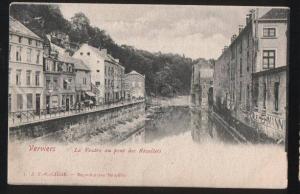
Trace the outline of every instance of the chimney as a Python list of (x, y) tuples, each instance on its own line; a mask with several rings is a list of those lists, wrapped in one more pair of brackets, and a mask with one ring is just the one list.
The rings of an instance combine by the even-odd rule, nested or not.
[(231, 41), (232, 42), (235, 40), (236, 36), (236, 34), (234, 34), (233, 36), (232, 34)]
[(243, 29), (243, 25), (239, 25), (239, 34)]
[(246, 26), (251, 20), (251, 14), (247, 14), (246, 17)]

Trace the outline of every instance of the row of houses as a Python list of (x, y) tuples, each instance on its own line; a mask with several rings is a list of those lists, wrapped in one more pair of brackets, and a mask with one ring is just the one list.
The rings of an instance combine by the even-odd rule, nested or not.
[[(53, 43), (51, 38), (52, 34), (43, 39), (38, 36), (14, 18), (10, 17), (9, 34), (9, 85), (8, 108), (9, 112), (30, 111), (40, 114), (41, 109), (45, 109), (49, 112), (58, 108), (63, 108), (67, 110), (74, 107), (79, 104), (90, 103), (97, 105), (118, 102), (125, 99), (129, 100), (133, 98), (144, 98), (145, 89), (145, 76), (140, 74), (135, 71), (125, 74), (125, 68), (120, 64), (119, 60), (114, 58), (104, 49), (98, 49), (87, 44), (81, 45), (71, 56), (70, 49), (65, 49)], [(55, 35), (56, 40), (60, 36)]]
[(250, 11), (246, 18), (246, 26), (239, 26), (239, 31), (237, 35), (232, 35), (230, 46), (225, 46), (220, 57), (216, 60), (214, 66), (213, 87), (213, 101), (215, 110), (224, 114), (228, 113), (239, 121), (249, 126), (262, 131), (271, 137), (278, 139), (284, 139), (286, 118), (286, 87), (287, 59), (288, 19), (289, 9), (273, 8), (274, 9), (258, 8)]

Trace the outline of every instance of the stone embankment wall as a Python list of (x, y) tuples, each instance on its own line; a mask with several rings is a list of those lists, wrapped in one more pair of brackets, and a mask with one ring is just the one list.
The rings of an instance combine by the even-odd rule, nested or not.
[(22, 125), (14, 127), (10, 127), (9, 132), (9, 137), (11, 141), (17, 140), (21, 140), (21, 141), (45, 136), (58, 131), (67, 129), (74, 128), (82, 130), (82, 133), (89, 132), (100, 128), (104, 129), (114, 125), (118, 122), (120, 122), (136, 117), (137, 115), (144, 114), (145, 110), (145, 102), (139, 102), (137, 103), (131, 104), (93, 112), (88, 112), (67, 117), (51, 119), (51, 120), (44, 121), (27, 124)]

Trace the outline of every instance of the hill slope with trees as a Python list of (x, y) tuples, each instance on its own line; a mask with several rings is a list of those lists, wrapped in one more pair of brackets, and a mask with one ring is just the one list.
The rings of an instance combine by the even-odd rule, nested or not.
[(106, 48), (108, 52), (115, 58), (119, 59), (121, 64), (125, 67), (127, 73), (133, 70), (146, 75), (146, 91), (148, 95), (155, 95), (169, 97), (179, 95), (184, 95), (189, 94), (190, 88), (191, 73), (193, 64), (198, 62), (198, 60), (193, 60), (190, 58), (176, 54), (162, 54), (161, 52), (153, 53), (143, 50), (137, 49), (131, 46), (125, 45), (118, 45), (104, 30), (97, 27), (91, 26), (89, 19), (82, 13), (77, 13), (72, 17), (70, 21), (66, 20), (63, 16), (58, 5), (24, 4), (13, 4), (10, 8), (10, 15), (21, 22), (34, 32), (43, 38), (48, 34), (55, 31), (59, 31), (68, 34), (71, 42), (79, 44), (86, 43), (97, 48)]

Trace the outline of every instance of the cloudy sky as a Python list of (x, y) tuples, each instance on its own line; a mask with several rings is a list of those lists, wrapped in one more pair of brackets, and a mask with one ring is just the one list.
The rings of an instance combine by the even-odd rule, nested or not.
[(89, 4), (60, 4), (61, 10), (65, 18), (70, 19), (76, 12), (83, 12), (90, 20), (92, 26), (96, 26), (106, 31), (117, 44), (125, 44), (133, 46), (137, 48), (155, 52), (160, 51), (164, 53), (174, 53), (183, 54), (194, 59), (201, 57), (207, 58), (217, 58), (220, 54), (223, 47), (229, 44), (231, 35), (238, 32), (238, 25), (245, 25), (245, 16), (252, 7), (236, 7), (194, 6), (170, 5), (127, 5)]

